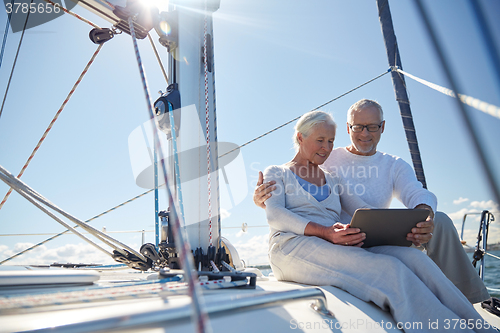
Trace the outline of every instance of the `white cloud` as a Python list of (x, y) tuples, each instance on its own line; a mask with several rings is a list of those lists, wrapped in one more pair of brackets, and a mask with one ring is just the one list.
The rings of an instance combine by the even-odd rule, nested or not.
[[(52, 264), (53, 263), (83, 263), (88, 264), (92, 263), (99, 264), (111, 264), (116, 263), (111, 257), (89, 244), (79, 243), (81, 244), (69, 244), (55, 248), (48, 249), (45, 245), (42, 245), (33, 250), (26, 253), (14, 259), (10, 263), (16, 265)], [(32, 243), (18, 243), (14, 245), (14, 250), (4, 245), (0, 246), (0, 254), (2, 260), (10, 257), (33, 245)]]
[(227, 218), (232, 214), (230, 213), (229, 212), (229, 211), (223, 208), (220, 208), (220, 212), (221, 220)]
[(498, 210), (498, 204), (496, 203), (492, 200), (487, 200), (489, 201), (472, 201), (470, 204), (472, 207), (483, 210)]
[(263, 235), (255, 236), (246, 241), (237, 241), (239, 242), (232, 245), (237, 249), (240, 259), (244, 260), (247, 265), (253, 265), (268, 264), (268, 241), (269, 237), (268, 233)]
[(448, 214), (448, 215), (451, 219), (455, 221), (456, 220), (460, 220), (460, 222), (463, 218), (464, 214), (471, 212), (471, 210), (466, 208), (463, 208), (456, 212)]
[(455, 200), (453, 200), (453, 204), (458, 205), (469, 200), (468, 198), (464, 198), (460, 197), (459, 199)]

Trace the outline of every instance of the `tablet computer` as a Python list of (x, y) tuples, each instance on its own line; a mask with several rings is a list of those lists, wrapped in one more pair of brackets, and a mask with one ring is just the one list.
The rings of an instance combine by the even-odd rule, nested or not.
[(429, 210), (423, 209), (359, 209), (355, 211), (350, 224), (353, 227), (358, 228), (367, 235), (362, 248), (384, 245), (404, 246), (408, 247), (412, 245), (411, 241), (406, 240), (407, 235), (416, 224), (420, 222), (425, 221), (429, 214)]

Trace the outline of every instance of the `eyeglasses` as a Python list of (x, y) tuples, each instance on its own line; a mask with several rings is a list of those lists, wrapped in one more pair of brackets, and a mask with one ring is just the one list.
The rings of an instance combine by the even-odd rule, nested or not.
[(381, 127), (383, 122), (379, 124), (360, 125), (349, 125), (350, 129), (354, 132), (356, 133), (361, 132), (365, 129), (363, 128), (367, 128), (368, 132), (377, 132)]

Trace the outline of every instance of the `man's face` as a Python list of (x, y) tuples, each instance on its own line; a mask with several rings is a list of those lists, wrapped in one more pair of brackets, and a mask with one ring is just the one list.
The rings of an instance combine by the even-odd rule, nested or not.
[[(376, 153), (378, 143), (385, 126), (385, 122), (381, 120), (380, 113), (376, 107), (369, 106), (353, 113), (352, 124), (347, 124), (347, 130), (352, 143), (353, 153), (360, 155), (370, 156)], [(379, 125), (379, 124), (383, 125), (376, 131), (370, 133), (366, 127), (360, 132), (354, 132), (349, 125)]]

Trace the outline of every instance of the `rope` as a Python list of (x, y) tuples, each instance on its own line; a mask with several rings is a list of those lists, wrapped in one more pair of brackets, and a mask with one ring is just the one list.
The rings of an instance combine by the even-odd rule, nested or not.
[(209, 245), (213, 247), (212, 232), (212, 218), (211, 195), (211, 168), (210, 157), (211, 153), (210, 148), (210, 119), (209, 110), (208, 77), (207, 37), (207, 1), (205, 0), (204, 32), (204, 45), (203, 49), (204, 55), (204, 84), (205, 100), (206, 122), (206, 136), (207, 158), (207, 172), (208, 194), (208, 211), (209, 233)]
[[(208, 318), (206, 312), (202, 307), (201, 300), (201, 292), (198, 285), (195, 284), (196, 274), (194, 267), (194, 263), (189, 244), (184, 238), (181, 228), (181, 222), (177, 213), (177, 208), (175, 205), (169, 184), (160, 141), (155, 139), (157, 151), (159, 152), (162, 169), (165, 181), (165, 186), (170, 207), (172, 208), (171, 212), (172, 222), (171, 224), (177, 249), (179, 253), (180, 264), (184, 271), (185, 277), (188, 284), (188, 293), (192, 300), (192, 304), (193, 310), (192, 319), (196, 322), (196, 326), (199, 332), (204, 332), (207, 327), (207, 322)], [(146, 99), (147, 106), (150, 119), (154, 119), (154, 115), (145, 76), (139, 51), (132, 17), (128, 17), (128, 22), (129, 26), (142, 83)], [(154, 136), (158, 136), (157, 128), (152, 121), (152, 128)]]
[[(309, 111), (314, 111), (319, 109), (343, 97), (368, 84), (374, 81), (391, 72), (391, 68), (389, 70), (362, 84), (346, 92), (327, 102)], [(219, 156), (220, 158), (249, 144), (271, 133), (293, 122), (299, 119), (303, 115), (301, 115), (263, 134), (237, 147)]]
[[(22, 43), (26, 29), (26, 28), (30, 13), (30, 11), (28, 11), (21, 36), (14, 60), (10, 75), (6, 89), (3, 100), (2, 105), (0, 109), (0, 117), (1, 117), (5, 103), (7, 97), (11, 82), (14, 71), (17, 61), (19, 53)], [(2, 206), (2, 204), (1, 203), (0, 206), (0, 210)], [(30, 5), (34, 1), (32, 0), (31, 1)], [(5, 40), (7, 38), (4, 38), (4, 42)], [(9, 18), (10, 20), (10, 15)]]
[[(40, 246), (69, 232), (70, 230), (68, 229), (66, 230), (53, 236), (22, 251), (0, 262), (0, 265), (15, 258)], [(112, 211), (145, 195), (154, 190), (152, 189), (151, 189), (139, 195), (120, 204), (108, 210), (89, 219), (83, 222), (87, 223), (100, 217)], [(77, 225), (72, 228), (76, 228), (79, 226)]]
[[(7, 20), (5, 29), (4, 34), (3, 43), (2, 41), (2, 46), (0, 54), (0, 68), (3, 61), (4, 52), (8, 35), (10, 22), (13, 10), (8, 14), (8, 18)], [(13, 5), (14, 4), (14, 0), (11, 0), (11, 9)]]
[(111, 3), (109, 1), (103, 0), (102, 2), (109, 6), (113, 11), (115, 8), (115, 6)]
[(168, 85), (169, 82), (168, 75), (167, 75), (162, 62), (160, 58), (155, 45), (152, 39), (152, 38), (148, 32), (147, 36), (151, 44), (156, 57), (159, 64), (161, 70), (166, 81), (167, 85)]
[[(457, 94), (462, 102), (478, 110), (500, 119), (500, 107), (492, 104), (487, 103), (476, 98), (462, 94)], [(456, 95), (453, 90), (438, 85), (417, 77), (404, 71), (400, 69), (393, 69), (397, 72), (403, 74), (408, 77), (433, 89), (446, 95), (456, 98)]]
[[(100, 44), (78, 79), (64, 101), (54, 117), (35, 148), (23, 167), (21, 171), (18, 175), (17, 178), (21, 177), (31, 161), (43, 142), (66, 105), (83, 78), (86, 73), (104, 44)], [(0, 210), (5, 203), (12, 192), (12, 188), (9, 190), (0, 204)]]
[(77, 14), (70, 11), (58, 4), (53, 2), (50, 0), (43, 0), (46, 2), (62, 10), (66, 13), (71, 15), (84, 22), (94, 27), (95, 28), (99, 29), (101, 28), (97, 25), (86, 19), (82, 17)]

